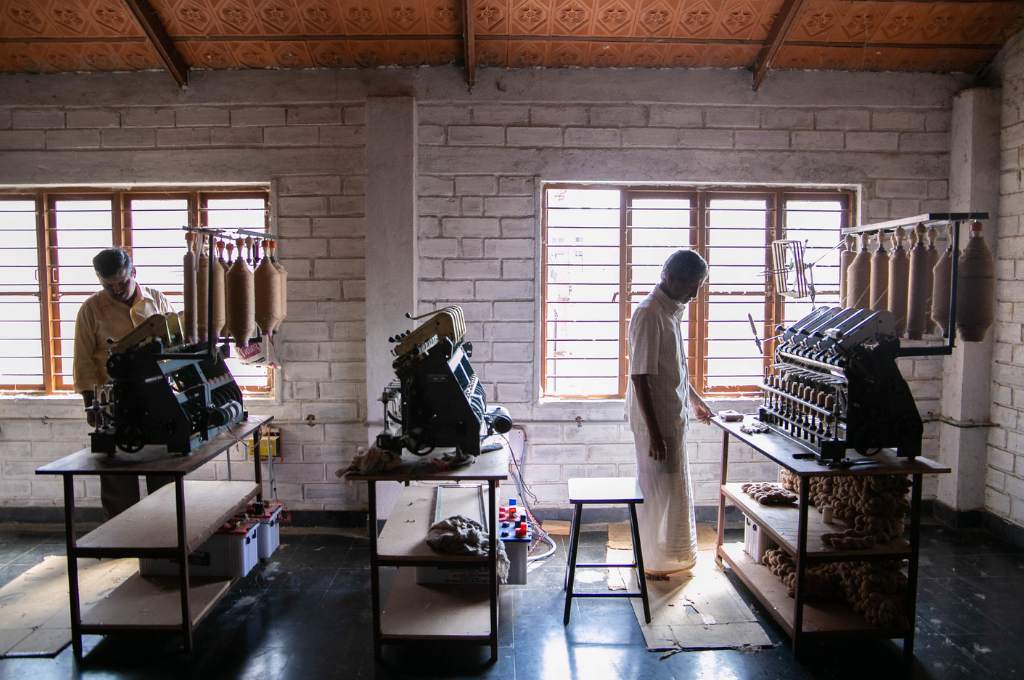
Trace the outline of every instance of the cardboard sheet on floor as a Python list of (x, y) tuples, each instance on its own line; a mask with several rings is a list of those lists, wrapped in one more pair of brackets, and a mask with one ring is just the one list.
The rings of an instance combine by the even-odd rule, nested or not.
[[(630, 600), (649, 651), (756, 648), (773, 646), (771, 641), (756, 617), (721, 570), (714, 564), (715, 533), (708, 525), (698, 525), (698, 563), (689, 575), (672, 578), (666, 581), (647, 581), (652, 623), (645, 623), (642, 604), (638, 598)], [(608, 562), (631, 562), (632, 555), (628, 524), (609, 526)], [(608, 584), (610, 589), (638, 589), (634, 569), (614, 569), (609, 571)], [(626, 549), (612, 548), (623, 544)]]
[[(71, 634), (70, 629), (66, 559), (62, 556), (49, 556), (0, 589), (0, 657), (29, 656), (53, 657), (70, 643)], [(86, 610), (138, 571), (138, 560), (133, 558), (100, 560), (79, 559), (79, 580), (82, 611)]]

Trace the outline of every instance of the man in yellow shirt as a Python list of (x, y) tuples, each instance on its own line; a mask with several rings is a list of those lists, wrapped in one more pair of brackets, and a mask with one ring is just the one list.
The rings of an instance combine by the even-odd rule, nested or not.
[[(75, 391), (81, 394), (87, 408), (92, 404), (97, 386), (105, 384), (108, 379), (106, 367), (109, 339), (120, 339), (153, 314), (174, 312), (165, 296), (155, 289), (139, 285), (136, 280), (136, 272), (130, 255), (120, 247), (101, 250), (93, 259), (94, 270), (102, 286), (102, 290), (90, 296), (82, 305), (77, 316), (75, 330), (73, 374)], [(104, 509), (111, 518), (140, 500), (138, 478), (133, 476), (101, 475), (101, 498)], [(147, 479), (147, 489), (151, 493), (172, 479), (164, 476), (149, 475)], [(94, 425), (92, 412), (86, 412), (89, 424)]]

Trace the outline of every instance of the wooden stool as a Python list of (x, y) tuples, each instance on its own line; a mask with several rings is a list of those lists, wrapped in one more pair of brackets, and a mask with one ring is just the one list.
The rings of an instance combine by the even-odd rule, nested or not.
[[(570, 619), (572, 597), (609, 597), (642, 598), (646, 623), (651, 620), (640, 538), (637, 521), (636, 504), (645, 502), (635, 476), (614, 478), (573, 478), (568, 480), (569, 500), (574, 506), (565, 584), (566, 595), (563, 624), (567, 625)], [(607, 563), (576, 563), (580, 530), (582, 522), (582, 507), (587, 504), (627, 504), (629, 509), (634, 562), (629, 564)], [(574, 579), (576, 566), (588, 568), (636, 568), (640, 592), (614, 592), (574, 593)]]

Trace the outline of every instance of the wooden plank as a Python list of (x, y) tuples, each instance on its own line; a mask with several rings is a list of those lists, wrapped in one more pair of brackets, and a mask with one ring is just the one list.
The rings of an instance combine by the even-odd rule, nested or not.
[[(469, 563), (486, 563), (486, 556), (453, 555), (436, 553), (426, 542), (427, 533), (434, 520), (435, 496), (435, 486), (411, 486), (403, 488), (378, 539), (378, 556), (380, 560), (397, 561), (427, 561)], [(449, 514), (458, 514), (473, 518), (480, 514), (479, 493), (478, 487), (467, 487), (448, 490), (445, 503)]]
[(754, 65), (753, 86), (754, 91), (759, 88), (772, 65), (779, 51), (785, 43), (788, 34), (807, 0), (784, 0), (769, 31), (766, 41)]
[[(145, 578), (136, 573), (103, 599), (82, 612), (82, 626), (102, 626), (109, 629), (176, 628), (181, 626), (181, 600), (179, 592), (179, 580), (175, 577)], [(196, 626), (231, 585), (232, 580), (203, 580), (191, 578), (190, 594), (192, 625)]]
[(925, 457), (905, 458), (898, 457), (892, 449), (885, 449), (870, 458), (861, 455), (852, 450), (847, 452), (847, 458), (854, 462), (865, 461), (869, 462), (848, 467), (829, 468), (812, 459), (799, 459), (792, 457), (798, 453), (805, 453), (808, 449), (798, 442), (773, 431), (756, 434), (748, 434), (741, 431), (741, 426), (754, 420), (755, 416), (747, 415), (742, 422), (726, 422), (716, 415), (711, 421), (732, 436), (799, 476), (855, 476), (929, 474), (949, 473), (952, 469)]
[[(786, 586), (764, 566), (756, 563), (744, 552), (742, 542), (722, 544), (718, 552), (772, 617), (791, 635), (793, 630), (794, 600), (788, 595)], [(803, 620), (803, 629), (806, 634), (856, 633), (887, 638), (902, 637), (906, 631), (886, 630), (870, 625), (858, 614), (844, 604), (832, 601), (805, 601)]]
[[(797, 550), (798, 522), (798, 510), (796, 505), (788, 506), (772, 506), (762, 505), (742, 491), (742, 483), (729, 483), (722, 486), (727, 497), (760, 526), (765, 529), (780, 546), (795, 557)], [(910, 544), (902, 538), (869, 549), (855, 550), (838, 550), (828, 547), (822, 540), (822, 534), (842, 532), (849, 527), (838, 518), (830, 525), (824, 522), (820, 513), (812, 511), (808, 512), (807, 553), (809, 558), (841, 559), (839, 558), (860, 559), (884, 556), (899, 557), (910, 557)]]
[(159, 15), (148, 0), (123, 0), (126, 4), (147, 36), (164, 65), (180, 87), (185, 87), (188, 83), (189, 66), (177, 48), (160, 19)]
[(486, 585), (470, 586), (417, 585), (415, 581), (415, 568), (400, 568), (394, 579), (391, 590), (381, 612), (382, 633), (384, 637), (408, 639), (446, 639), (451, 638), (488, 640), (490, 629), (488, 589)]
[[(174, 548), (177, 544), (174, 484), (168, 484), (78, 540), (78, 548), (142, 548), (147, 549)], [(236, 514), (256, 495), (258, 488), (255, 483), (247, 481), (185, 481), (187, 550), (191, 553), (204, 542), (226, 521)]]
[(495, 442), (501, 444), (502, 449), (482, 454), (468, 464), (457, 468), (445, 469), (440, 463), (439, 459), (451, 450), (439, 450), (429, 455), (420, 457), (404, 452), (401, 463), (397, 468), (379, 473), (346, 475), (346, 479), (360, 481), (414, 481), (418, 480), (433, 481), (473, 481), (504, 480), (508, 478), (509, 447), (504, 438), (496, 436), (482, 441), (481, 447)]
[(112, 455), (93, 453), (87, 448), (42, 466), (36, 470), (36, 474), (119, 474), (123, 475), (166, 474), (186, 475), (252, 434), (258, 428), (273, 420), (273, 416), (250, 415), (248, 419), (232, 426), (189, 454), (170, 454), (161, 446), (147, 446), (133, 454), (119, 452)]

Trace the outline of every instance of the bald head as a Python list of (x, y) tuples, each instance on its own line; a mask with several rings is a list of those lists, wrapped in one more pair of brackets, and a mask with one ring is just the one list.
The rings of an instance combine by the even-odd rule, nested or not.
[(683, 283), (694, 283), (702, 281), (706, 277), (708, 270), (708, 265), (702, 256), (695, 251), (686, 249), (682, 249), (674, 252), (664, 263), (662, 273), (662, 281), (671, 278)]

